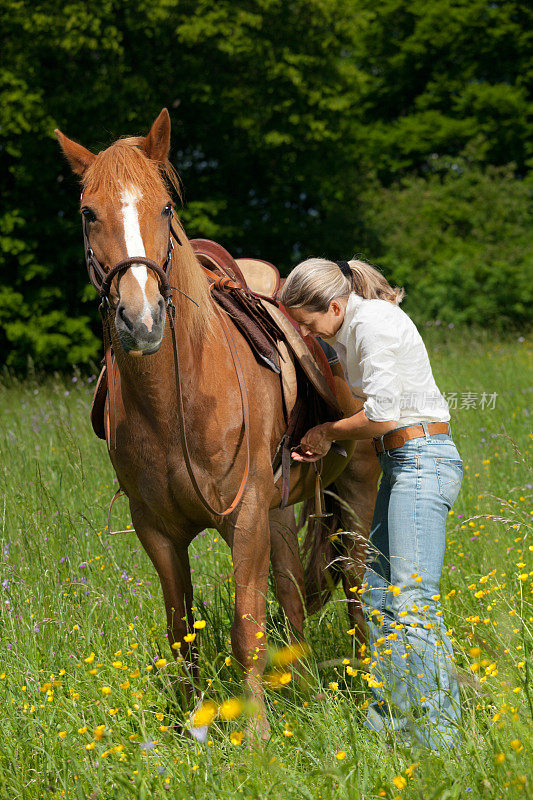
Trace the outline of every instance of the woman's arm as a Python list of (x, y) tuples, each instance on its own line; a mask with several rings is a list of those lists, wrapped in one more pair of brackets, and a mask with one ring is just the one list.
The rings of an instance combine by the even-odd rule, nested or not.
[(333, 441), (339, 441), (366, 439), (383, 435), (397, 426), (397, 421), (374, 421), (367, 418), (365, 413), (362, 409), (354, 415), (334, 422), (328, 422), (312, 428), (305, 434), (297, 451), (292, 454), (295, 461), (313, 461), (327, 454)]
[(325, 423), (322, 427), (325, 428), (324, 434), (329, 441), (368, 439), (372, 437), (380, 436), (398, 426), (398, 420), (382, 421), (377, 421), (369, 419), (366, 415), (363, 408), (357, 413), (350, 417), (344, 418), (334, 422)]

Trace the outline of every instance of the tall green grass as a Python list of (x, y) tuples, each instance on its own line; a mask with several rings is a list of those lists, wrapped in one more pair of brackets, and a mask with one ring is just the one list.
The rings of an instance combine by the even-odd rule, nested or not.
[[(94, 382), (81, 375), (19, 381), (6, 374), (0, 387), (1, 432), (0, 627), (0, 798), (272, 798), (347, 799), (387, 797), (435, 799), (531, 797), (532, 690), (531, 686), (533, 542), (531, 535), (531, 401), (532, 347), (525, 341), (495, 341), (488, 333), (475, 339), (459, 331), (424, 330), (437, 383), (443, 392), (463, 392), (497, 393), (495, 407), (452, 410), (453, 435), (465, 464), (465, 480), (449, 521), (449, 537), (442, 586), (445, 620), (453, 636), (463, 709), (463, 737), (455, 752), (441, 755), (406, 750), (393, 741), (379, 740), (361, 726), (368, 695), (341, 594), (336, 594), (324, 611), (307, 622), (311, 655), (281, 690), (267, 689), (272, 739), (259, 750), (236, 744), (245, 725), (244, 714), (231, 721), (215, 718), (204, 745), (181, 735), (179, 724), (187, 718), (173, 700), (176, 671), (166, 639), (163, 606), (158, 579), (133, 532), (112, 535), (105, 529), (106, 509), (117, 484), (103, 444), (92, 435), (87, 414)], [(198, 635), (204, 699), (216, 702), (241, 695), (240, 677), (231, 659), (230, 634), (233, 585), (229, 552), (217, 533), (209, 530), (195, 540), (191, 554), (197, 618), (207, 622)], [(284, 623), (273, 595), (269, 595), (269, 638), (273, 651), (287, 643)], [(113, 515), (114, 528), (126, 529), (130, 521), (125, 500), (118, 500)]]

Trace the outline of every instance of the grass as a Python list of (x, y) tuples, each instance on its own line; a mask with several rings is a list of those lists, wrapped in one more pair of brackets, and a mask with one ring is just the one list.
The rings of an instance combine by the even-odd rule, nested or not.
[[(133, 532), (112, 536), (105, 528), (107, 505), (117, 485), (104, 446), (92, 434), (87, 416), (94, 380), (78, 375), (20, 382), (6, 374), (0, 388), (1, 430), (0, 627), (0, 798), (246, 798), (352, 800), (383, 797), (437, 799), (531, 797), (533, 792), (528, 770), (531, 759), (532, 580), (531, 495), (531, 345), (519, 340), (496, 341), (487, 333), (474, 338), (459, 331), (424, 330), (437, 383), (443, 392), (458, 392), (458, 408), (452, 411), (453, 435), (465, 464), (465, 480), (449, 521), (448, 549), (441, 584), (445, 619), (453, 636), (463, 704), (463, 739), (454, 752), (443, 756), (405, 751), (395, 743), (376, 739), (361, 726), (368, 695), (340, 594), (308, 623), (309, 657), (303, 681), (292, 679), (279, 690), (267, 689), (272, 739), (260, 752), (238, 743), (245, 715), (229, 720), (214, 719), (204, 745), (180, 735), (177, 725), (184, 715), (172, 702), (172, 678), (178, 671), (168, 648), (159, 582)], [(241, 695), (239, 674), (232, 662), (229, 642), (233, 587), (228, 549), (214, 531), (201, 534), (191, 547), (197, 618), (207, 622), (198, 634), (205, 699), (218, 702)], [(274, 598), (269, 596), (269, 629), (273, 652), (283, 646), (286, 633)], [(119, 500), (114, 509), (113, 526), (124, 530), (129, 522), (126, 500)], [(497, 393), (494, 407), (480, 408), (481, 393)], [(478, 393), (474, 407), (460, 408), (465, 392)]]

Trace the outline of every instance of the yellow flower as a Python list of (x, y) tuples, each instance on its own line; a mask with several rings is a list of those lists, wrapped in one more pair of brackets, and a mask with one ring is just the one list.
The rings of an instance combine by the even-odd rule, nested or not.
[(196, 634), (194, 633), (189, 633), (185, 635), (184, 636), (184, 641), (188, 643), (194, 641), (195, 637), (196, 639)]
[(230, 656), (228, 656), (225, 658), (225, 662), (226, 666), (230, 666), (232, 660)]
[(155, 666), (160, 669), (166, 666), (167, 662), (168, 661), (164, 658), (160, 658), (155, 662)]
[(243, 707), (241, 701), (236, 698), (231, 698), (224, 701), (219, 708), (219, 715), (222, 720), (231, 720), (237, 718), (242, 713)]
[(285, 729), (284, 731), (284, 735), (288, 738), (293, 736), (294, 735), (293, 732), (288, 729)]
[(522, 745), (520, 740), (519, 739), (515, 739), (510, 742), (511, 747), (518, 753), (523, 749), (523, 745)]
[(90, 750), (94, 749), (95, 745), (95, 741), (88, 743), (85, 747), (86, 750)]
[(419, 764), (419, 762), (417, 762), (410, 765), (410, 766), (405, 769), (405, 774), (410, 778), (411, 778), (414, 772), (414, 771)]
[(336, 757), (339, 760), (343, 760), (345, 757), (345, 751), (341, 751), (343, 750), (337, 752)]
[(497, 754), (494, 759), (496, 764), (502, 764), (505, 760), (506, 757), (504, 753), (501, 752)]
[(272, 657), (272, 664), (276, 667), (281, 667), (289, 665), (298, 659), (305, 656), (309, 653), (309, 648), (307, 644), (302, 642), (287, 646), (277, 651)]
[(113, 667), (118, 669), (122, 667), (122, 662), (120, 661), (114, 661), (112, 665), (113, 665)]
[(199, 709), (195, 712), (192, 719), (194, 727), (201, 727), (205, 725), (210, 725), (217, 713), (217, 705), (211, 701), (207, 701), (201, 705)]
[(243, 737), (243, 733), (235, 731), (231, 733), (230, 737), (230, 741), (232, 745), (240, 745), (242, 741)]
[(104, 696), (108, 696), (110, 695), (112, 691), (110, 687), (108, 686), (103, 686), (102, 688), (101, 686), (101, 691)]
[(73, 630), (79, 630), (79, 626), (80, 625), (76, 624), (73, 626)]
[(292, 674), (289, 672), (285, 672), (280, 676), (279, 681), (281, 685), (285, 685), (289, 683), (290, 682), (292, 678)]
[(84, 726), (80, 728), (79, 727), (78, 732), (79, 734), (83, 734), (87, 732), (87, 726)]
[(66, 731), (62, 731), (58, 733), (58, 737), (61, 738), (65, 738), (67, 734), (67, 732)]
[(101, 724), (94, 729), (94, 737), (95, 741), (98, 741), (102, 739), (104, 735), (105, 725), (106, 724)]
[(206, 625), (206, 621), (204, 620), (198, 620), (194, 622), (193, 627), (198, 630), (204, 629)]
[(135, 678), (139, 677), (140, 673), (139, 669), (137, 669), (129, 674), (131, 678)]
[(480, 655), (481, 653), (481, 649), (478, 647), (471, 647), (469, 651), (470, 656), (474, 658)]
[(155, 716), (158, 721), (162, 721), (164, 717), (164, 714), (161, 712), (157, 712)]
[(407, 784), (407, 783), (406, 779), (402, 776), (400, 775), (393, 778), (392, 782), (396, 788), (400, 790), (404, 789)]
[(181, 642), (177, 641), (171, 645), (171, 646), (173, 650), (178, 650), (181, 646)]
[(257, 631), (255, 635), (256, 638), (259, 639), (263, 638), (264, 636), (264, 632), (262, 631)]
[(120, 684), (120, 686), (123, 690), (127, 690), (130, 686), (130, 681), (127, 679), (125, 679), (127, 680)]
[(91, 652), (91, 653), (88, 657), (84, 659), (85, 663), (91, 663), (93, 662), (95, 657), (95, 653), (93, 652)]
[(520, 580), (524, 582), (527, 581), (528, 577), (528, 573), (524, 573), (519, 575)]
[(44, 693), (50, 690), (52, 685), (50, 682), (46, 682), (40, 687), (40, 691)]
[(160, 726), (160, 730), (161, 732), (165, 732), (167, 731), (169, 726), (162, 725)]
[(338, 682), (331, 681), (328, 685), (330, 689), (334, 691), (338, 690)]

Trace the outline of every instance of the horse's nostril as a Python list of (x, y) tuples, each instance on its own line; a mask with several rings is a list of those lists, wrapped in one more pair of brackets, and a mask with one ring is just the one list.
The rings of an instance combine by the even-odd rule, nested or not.
[(129, 330), (133, 330), (133, 326), (132, 324), (127, 317), (125, 312), (125, 308), (124, 305), (120, 305), (118, 309), (118, 314), (120, 318), (124, 323)]

